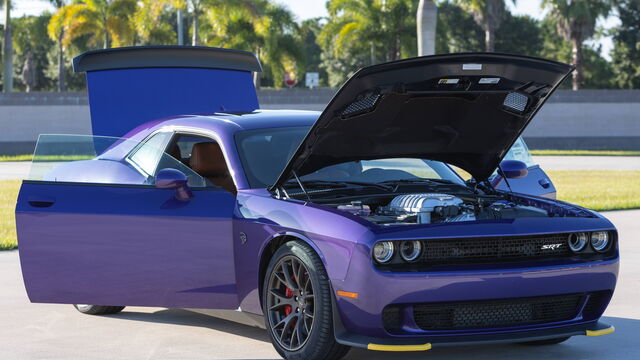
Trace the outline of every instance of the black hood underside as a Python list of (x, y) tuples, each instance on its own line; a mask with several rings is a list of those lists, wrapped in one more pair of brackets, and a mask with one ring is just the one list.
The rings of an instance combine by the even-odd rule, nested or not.
[(282, 174), (276, 186), (291, 178), (294, 172), (300, 176), (312, 173), (324, 167), (350, 161), (387, 158), (421, 158), (440, 161), (462, 168), (479, 181), (487, 179), (542, 105), (563, 79), (574, 69), (568, 65), (545, 60), (520, 56), (482, 53), (478, 54), (460, 54), (424, 57), (377, 65), (360, 70), (343, 86), (316, 122)]

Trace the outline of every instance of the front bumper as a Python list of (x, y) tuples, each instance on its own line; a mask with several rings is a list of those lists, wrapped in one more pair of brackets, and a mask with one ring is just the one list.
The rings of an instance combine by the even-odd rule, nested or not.
[[(619, 264), (617, 258), (613, 260), (563, 265), (420, 273), (378, 271), (372, 266), (368, 250), (363, 247), (354, 251), (348, 274), (344, 280), (331, 279), (335, 292), (345, 292), (358, 295), (354, 297), (336, 296), (336, 313), (340, 326), (336, 330), (336, 336), (339, 342), (353, 346), (366, 347), (370, 344), (389, 345), (461, 344), (481, 342), (528, 341), (578, 335), (585, 335), (587, 331), (603, 331), (609, 327), (597, 322), (607, 306), (616, 284)], [(425, 330), (415, 324), (413, 304), (488, 301), (499, 299), (511, 299), (585, 293), (605, 293), (609, 294), (598, 309), (589, 316), (583, 316), (582, 309), (575, 318), (556, 322), (539, 323), (527, 325), (455, 330)], [(402, 323), (398, 331), (390, 331), (385, 326), (382, 315), (385, 308), (390, 305), (402, 305)]]
[(336, 339), (338, 343), (349, 346), (381, 351), (424, 351), (429, 350), (434, 346), (479, 344), (484, 343), (523, 342), (543, 340), (582, 335), (591, 336), (597, 336), (609, 334), (614, 332), (614, 327), (602, 322), (599, 321), (590, 323), (568, 326), (519, 332), (512, 332), (499, 334), (483, 335), (452, 336), (435, 338), (431, 337), (419, 337), (394, 339), (369, 337), (345, 332), (336, 331)]

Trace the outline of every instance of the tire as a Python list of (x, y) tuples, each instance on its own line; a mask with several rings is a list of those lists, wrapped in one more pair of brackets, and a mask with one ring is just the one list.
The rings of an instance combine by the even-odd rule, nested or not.
[(74, 304), (74, 307), (80, 312), (84, 314), (91, 315), (104, 315), (115, 314), (120, 312), (126, 307), (122, 306), (110, 306), (88, 305)]
[(523, 345), (533, 346), (537, 346), (552, 345), (559, 344), (569, 339), (571, 337), (560, 337), (562, 338), (557, 338), (542, 340), (532, 341), (519, 343)]
[(332, 310), (332, 293), (330, 283), (323, 264), (319, 257), (311, 247), (302, 241), (292, 241), (284, 244), (277, 249), (268, 266), (263, 281), (262, 301), (266, 327), (273, 346), (284, 359), (293, 360), (338, 360), (345, 356), (350, 348), (336, 342), (334, 332)]

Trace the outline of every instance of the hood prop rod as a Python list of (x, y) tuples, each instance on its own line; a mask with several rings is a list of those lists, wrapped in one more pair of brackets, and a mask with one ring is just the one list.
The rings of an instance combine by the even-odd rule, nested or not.
[(499, 172), (499, 176), (501, 176), (505, 182), (508, 188), (510, 193), (513, 193), (512, 189), (506, 175), (502, 169), (500, 165), (498, 165)]
[(308, 193), (300, 180), (296, 172), (294, 171), (292, 171), (292, 173), (298, 184), (303, 192), (306, 196), (309, 202), (313, 202), (312, 201), (309, 194)]

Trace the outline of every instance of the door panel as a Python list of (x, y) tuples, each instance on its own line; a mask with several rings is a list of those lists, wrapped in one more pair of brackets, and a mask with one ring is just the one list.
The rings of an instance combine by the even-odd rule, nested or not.
[(114, 305), (235, 309), (239, 306), (236, 293), (231, 219), (236, 198), (228, 192), (216, 189), (195, 190), (192, 201), (182, 202), (175, 199), (173, 190), (164, 190), (142, 186), (116, 186), (35, 182), (24, 181), (16, 207), (16, 218), (22, 269), (27, 292), (32, 302)]

